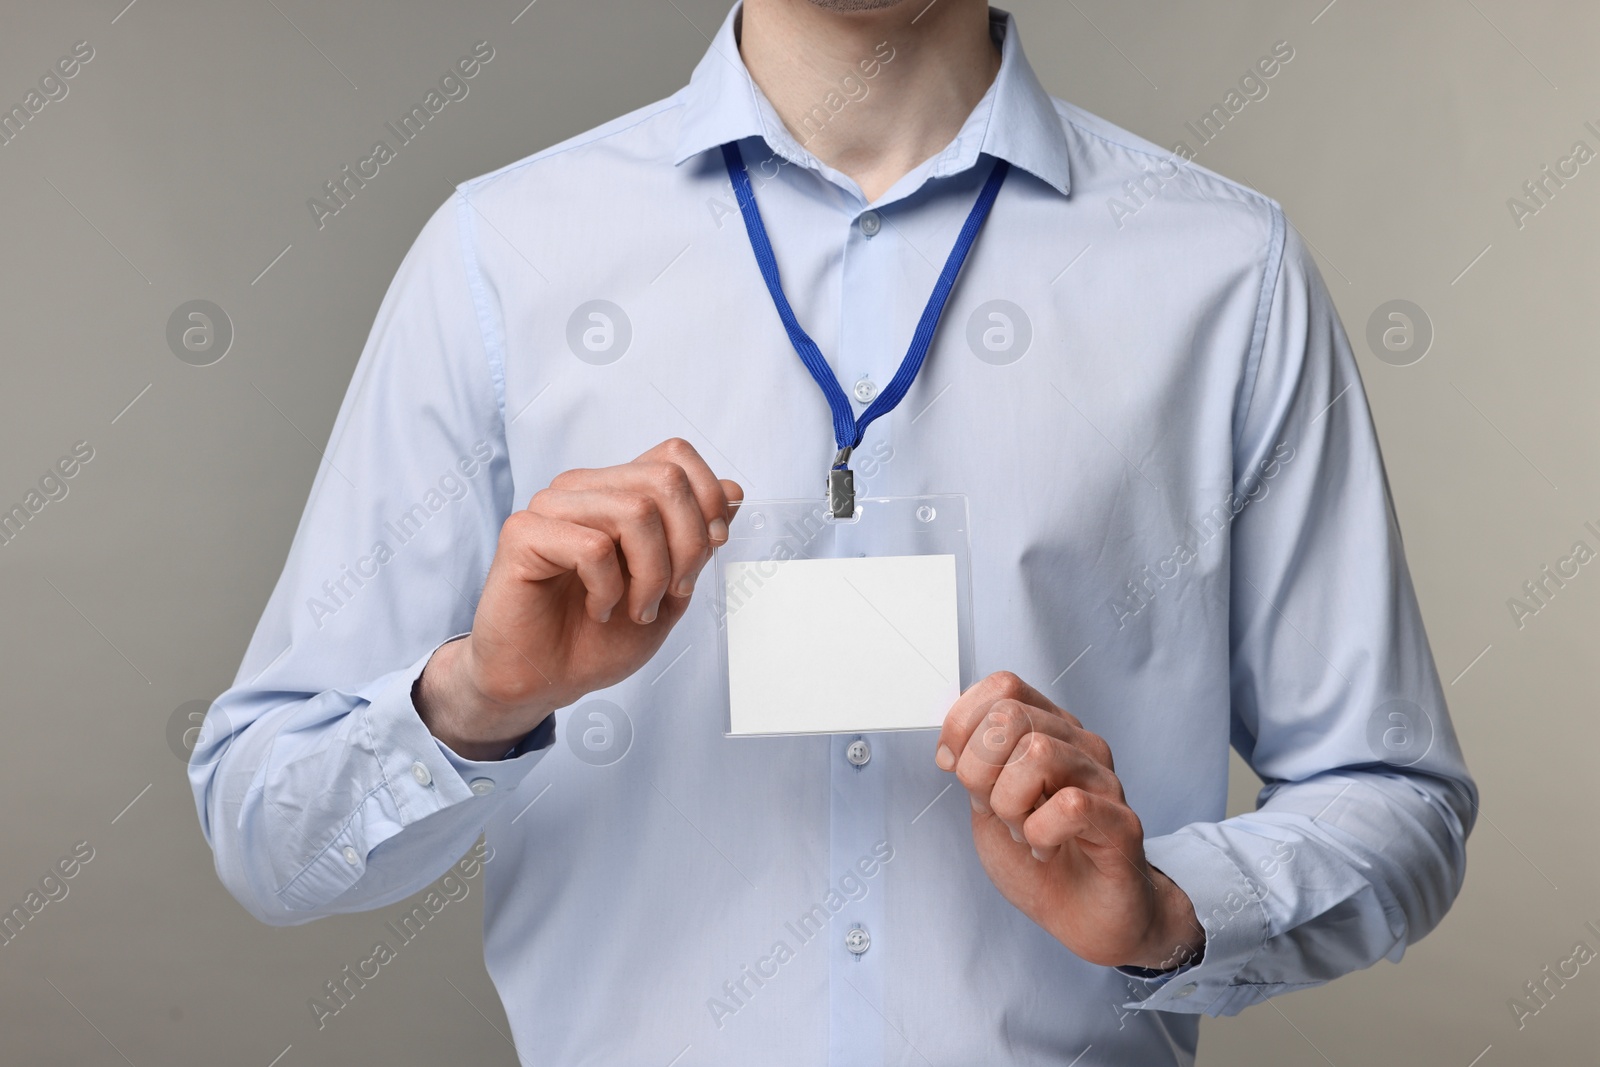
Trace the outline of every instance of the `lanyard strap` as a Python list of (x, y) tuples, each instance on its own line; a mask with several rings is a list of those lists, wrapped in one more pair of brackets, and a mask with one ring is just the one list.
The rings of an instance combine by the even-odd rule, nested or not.
[(726, 165), (757, 263), (781, 320), (798, 355), (826, 397), (832, 413), (834, 434), (840, 453), (833, 466), (844, 468), (850, 451), (860, 444), (866, 428), (876, 419), (892, 410), (908, 392), (926, 357), (943, 310), (970, 249), (996, 199), (1010, 166), (1005, 160), (997, 160), (960, 231), (920, 319), (904, 359), (891, 382), (857, 419), (847, 396), (815, 342), (800, 325), (783, 290), (775, 256), (754, 197), (752, 186), (736, 141), (721, 145)]

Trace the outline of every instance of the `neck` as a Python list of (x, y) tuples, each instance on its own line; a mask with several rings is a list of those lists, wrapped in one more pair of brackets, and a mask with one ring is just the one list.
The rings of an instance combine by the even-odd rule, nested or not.
[(1001, 58), (989, 35), (988, 10), (984, 0), (831, 0), (745, 0), (741, 20), (740, 49), (745, 65), (791, 134), (820, 160), (853, 179), (871, 203), (900, 178), (949, 144), (997, 74)]

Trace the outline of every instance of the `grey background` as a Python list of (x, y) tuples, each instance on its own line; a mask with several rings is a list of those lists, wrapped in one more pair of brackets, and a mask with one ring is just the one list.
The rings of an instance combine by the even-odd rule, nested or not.
[[(167, 726), (174, 709), (226, 687), (282, 562), (328, 432), (382, 292), (410, 241), (450, 186), (671, 92), (687, 79), (727, 1), (419, 0), (148, 0), (36, 4), (8, 0), (0, 10), (0, 102), (11, 105), (76, 41), (88, 39), (96, 56), (0, 155), (1, 503), (8, 507), (80, 439), (96, 456), (0, 556), (5, 740), (0, 755), (0, 902), (10, 907), (81, 840), (96, 856), (0, 955), (0, 1063), (177, 1064), (515, 1063), (498, 1002), (480, 961), (479, 881), (320, 1033), (306, 1003), (344, 965), (366, 955), (390, 909), (279, 931), (256, 925), (218, 886)], [(1506, 1002), (1600, 923), (1592, 790), (1600, 752), (1592, 661), (1600, 611), (1600, 566), (1587, 567), (1519, 631), (1505, 603), (1600, 519), (1593, 318), (1600, 161), (1590, 164), (1519, 230), (1505, 201), (1600, 123), (1600, 9), (1591, 3), (1495, 0), (1131, 2), (1016, 0), (1027, 49), (1047, 89), (1167, 146), (1282, 39), (1297, 55), (1198, 159), (1279, 199), (1314, 248), (1360, 357), (1434, 650), (1484, 803), (1464, 893), (1443, 926), (1395, 967), (1387, 964), (1203, 1027), (1201, 1064), (1414, 1063), (1454, 1067), (1593, 1062), (1600, 963), (1591, 964), (1519, 1032)], [(320, 233), (304, 203), (481, 38), (497, 50), (463, 101), (453, 103)], [(213, 367), (181, 363), (164, 341), (169, 313), (197, 297), (218, 303), (234, 323), (233, 350)], [(1427, 357), (1408, 367), (1378, 361), (1364, 343), (1368, 316), (1393, 298), (1416, 302), (1436, 331)], [(1256, 783), (1236, 765), (1233, 809), (1248, 807)]]

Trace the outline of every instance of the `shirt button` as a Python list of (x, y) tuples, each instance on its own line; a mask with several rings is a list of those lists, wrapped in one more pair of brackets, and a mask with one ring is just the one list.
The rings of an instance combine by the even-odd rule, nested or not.
[(476, 795), (482, 796), (491, 793), (495, 788), (495, 782), (487, 778), (477, 778), (472, 780), (468, 783), (470, 790)]
[(871, 939), (867, 930), (861, 926), (854, 926), (845, 934), (845, 946), (850, 953), (858, 957), (867, 952), (870, 947)]
[(880, 231), (882, 224), (881, 217), (877, 211), (868, 210), (859, 217), (859, 226), (862, 233), (869, 238), (875, 235)]
[(353, 866), (357, 865), (361, 861), (358, 853), (352, 846), (345, 846), (342, 851), (342, 854), (347, 863)]
[(865, 766), (871, 759), (871, 750), (867, 740), (858, 738), (851, 742), (846, 750), (846, 757), (849, 763), (857, 767)]
[(1174, 998), (1186, 998), (1197, 990), (1197, 983), (1190, 982), (1180, 987), (1174, 991)]
[(864, 404), (869, 403), (877, 396), (878, 388), (870, 379), (862, 378), (854, 384), (853, 390), (856, 400)]
[(420, 761), (412, 763), (411, 771), (413, 778), (422, 786), (429, 786), (432, 782), (431, 774), (427, 767)]

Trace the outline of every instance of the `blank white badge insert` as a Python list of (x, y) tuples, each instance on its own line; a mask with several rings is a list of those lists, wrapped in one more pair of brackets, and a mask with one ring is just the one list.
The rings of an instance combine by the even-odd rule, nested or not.
[(955, 555), (916, 555), (907, 556), (729, 562), (725, 571), (725, 587), (731, 735), (865, 732), (938, 727), (959, 693), (959, 645)]

